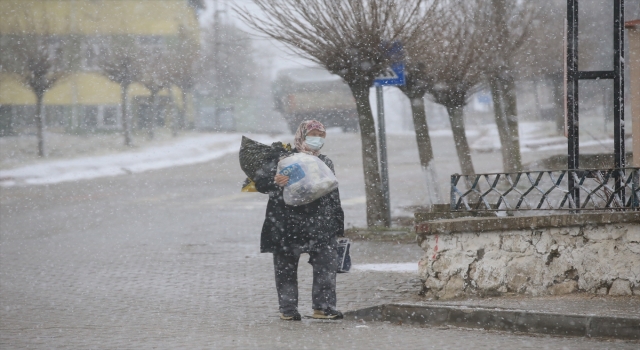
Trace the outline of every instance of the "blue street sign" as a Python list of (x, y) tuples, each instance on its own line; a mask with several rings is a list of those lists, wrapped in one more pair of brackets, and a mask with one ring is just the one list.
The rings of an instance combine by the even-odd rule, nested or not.
[(477, 97), (478, 103), (490, 105), (488, 104), (491, 104), (491, 95), (484, 93), (480, 93)]
[(374, 83), (375, 86), (395, 86), (404, 85), (405, 83), (404, 64), (400, 62), (392, 63), (391, 67), (387, 68), (382, 74), (375, 78)]

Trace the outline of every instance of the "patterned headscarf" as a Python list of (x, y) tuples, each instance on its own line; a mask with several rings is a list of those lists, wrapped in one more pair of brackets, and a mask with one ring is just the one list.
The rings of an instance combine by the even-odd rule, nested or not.
[(318, 130), (322, 132), (326, 132), (324, 125), (318, 121), (314, 120), (308, 120), (302, 122), (299, 126), (295, 134), (294, 144), (296, 149), (300, 152), (303, 152), (311, 155), (318, 156), (321, 152), (318, 150), (313, 150), (309, 148), (305, 141), (306, 136), (309, 131), (314, 130)]

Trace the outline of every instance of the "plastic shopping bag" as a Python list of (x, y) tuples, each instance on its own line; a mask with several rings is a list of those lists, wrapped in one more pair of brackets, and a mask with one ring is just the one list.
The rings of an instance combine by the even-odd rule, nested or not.
[(284, 175), (289, 177), (289, 181), (285, 186), (283, 192), (284, 201), (288, 205), (297, 206), (310, 203), (338, 188), (338, 182), (335, 176), (329, 167), (321, 160), (317, 157), (304, 153), (297, 153), (281, 160), (278, 164), (278, 174)]

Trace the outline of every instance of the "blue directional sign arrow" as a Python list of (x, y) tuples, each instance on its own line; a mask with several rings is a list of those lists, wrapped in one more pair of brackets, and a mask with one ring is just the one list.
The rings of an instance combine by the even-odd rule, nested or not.
[(404, 85), (405, 83), (404, 64), (400, 62), (394, 63), (383, 72), (383, 73), (374, 79), (374, 85), (379, 86), (395, 86)]

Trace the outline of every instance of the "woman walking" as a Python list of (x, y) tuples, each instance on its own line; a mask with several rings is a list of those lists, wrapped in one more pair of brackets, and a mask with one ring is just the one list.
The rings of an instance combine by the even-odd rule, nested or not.
[[(258, 192), (270, 194), (261, 235), (261, 253), (273, 253), (276, 287), (279, 300), (280, 318), (284, 320), (302, 320), (298, 308), (298, 296), (297, 269), (301, 253), (308, 253), (310, 257), (309, 262), (313, 267), (312, 305), (314, 310), (313, 318), (328, 319), (342, 319), (342, 313), (336, 310), (336, 292), (337, 248), (336, 237), (344, 236), (344, 215), (337, 189), (326, 195), (306, 205), (294, 206), (286, 205), (283, 198), (283, 188), (290, 178), (277, 174), (277, 161), (264, 166), (254, 180)], [(335, 173), (333, 163), (327, 156), (320, 154), (326, 135), (326, 130), (320, 122), (313, 120), (301, 122), (296, 132), (293, 152), (301, 152), (318, 157)]]

